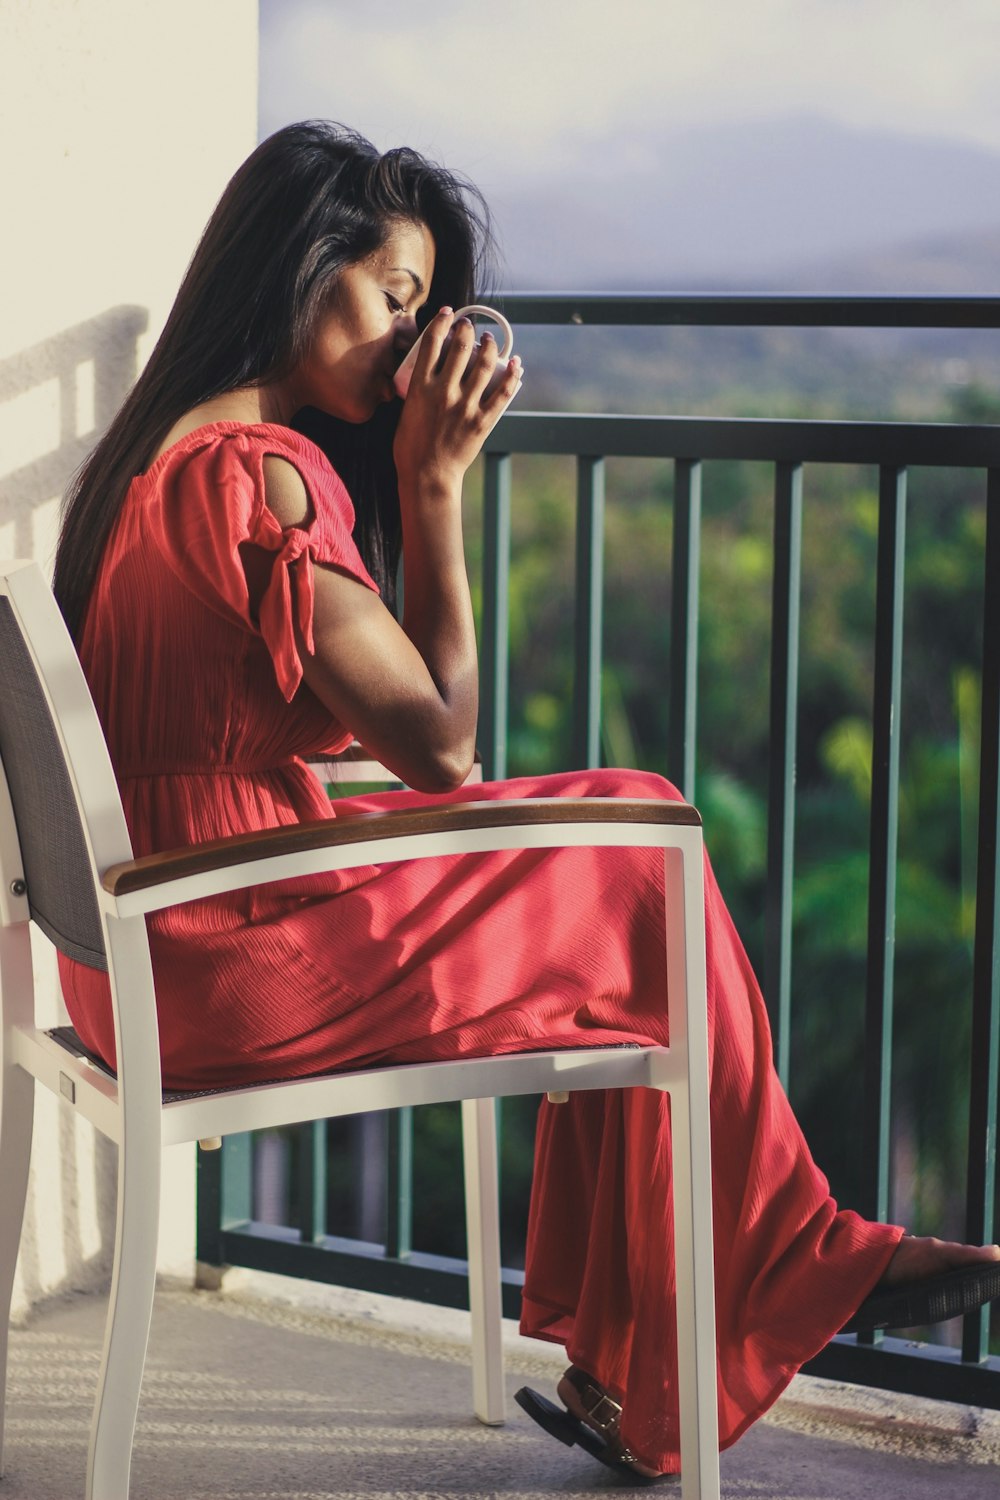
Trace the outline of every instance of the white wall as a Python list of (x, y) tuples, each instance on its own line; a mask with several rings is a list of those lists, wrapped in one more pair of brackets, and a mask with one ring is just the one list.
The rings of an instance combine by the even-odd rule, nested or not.
[[(198, 235), (231, 173), (256, 142), (258, 20), (255, 0), (0, 0), (0, 202), (4, 227), (0, 247), (0, 556), (32, 556), (51, 571), (61, 490), (126, 391), (155, 340)], [(15, 1301), (18, 1313), (51, 1292), (97, 1284), (107, 1275), (114, 1206), (114, 1150), (49, 1098), (37, 1104), (33, 1172)], [(193, 1148), (179, 1148), (168, 1163), (161, 1266), (179, 1276), (193, 1274)], [(43, 942), (37, 948), (37, 989), (48, 1025), (59, 1013), (54, 963)]]

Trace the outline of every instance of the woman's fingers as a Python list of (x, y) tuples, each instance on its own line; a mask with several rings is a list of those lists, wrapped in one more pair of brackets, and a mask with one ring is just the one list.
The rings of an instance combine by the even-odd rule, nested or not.
[(452, 329), (454, 318), (454, 310), (449, 306), (443, 306), (426, 326), (419, 338), (419, 346), (414, 367), (414, 374), (420, 373), (421, 378), (425, 378), (436, 368), (446, 340)]
[(483, 334), (481, 344), (472, 350), (470, 359), (461, 378), (461, 387), (468, 410), (478, 409), (485, 415), (496, 421), (518, 390), (523, 376), (523, 369), (518, 355), (503, 363), (499, 359), (499, 350), (494, 336), (488, 331)]
[(497, 364), (480, 399), (480, 404), (483, 411), (492, 420), (491, 425), (497, 421), (518, 391), (523, 380), (523, 369), (519, 356), (514, 356), (504, 365)]
[(461, 385), (470, 365), (470, 359), (475, 343), (475, 331), (470, 319), (463, 317), (455, 321), (448, 337), (441, 370), (442, 377), (454, 390)]
[(468, 409), (474, 405), (491, 403), (502, 388), (504, 405), (510, 400), (518, 387), (521, 375), (520, 360), (516, 357), (502, 366), (495, 337), (489, 330), (484, 332), (480, 343), (476, 344), (476, 331), (470, 319), (464, 316), (455, 320), (451, 307), (443, 307), (427, 326), (415, 354), (413, 372), (425, 386), (436, 382), (447, 390), (449, 402), (460, 402)]
[(498, 349), (493, 335), (488, 331), (483, 333), (480, 345), (473, 353), (464, 373), (463, 384), (470, 398), (480, 400), (487, 389), (496, 372), (498, 364)]

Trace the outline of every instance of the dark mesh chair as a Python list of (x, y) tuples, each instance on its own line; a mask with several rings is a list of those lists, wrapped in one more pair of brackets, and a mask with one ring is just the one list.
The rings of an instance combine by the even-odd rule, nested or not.
[[(49, 589), (34, 563), (0, 563), (0, 1010), (0, 1459), (9, 1309), (27, 1185), (35, 1085), (44, 1085), (118, 1145), (117, 1220), (110, 1302), (86, 1474), (86, 1500), (127, 1500), (132, 1443), (155, 1284), (161, 1150), (169, 1144), (216, 1140), (228, 1133), (427, 1102), (463, 1100), (475, 1411), (488, 1424), (503, 1421), (494, 1096), (642, 1085), (671, 1092), (672, 1102), (683, 1494), (708, 1500), (719, 1495), (711, 1216), (702, 844), (699, 816), (683, 804), (613, 800), (501, 802), (360, 816), (293, 827), (134, 860), (110, 760), (82, 671)], [(665, 932), (668, 963), (670, 1049), (590, 1049), (406, 1066), (191, 1095), (163, 1094), (146, 913), (207, 895), (325, 870), (445, 854), (572, 844), (639, 845), (664, 849), (666, 873)], [(35, 1022), (29, 926), (32, 922), (62, 952), (109, 973), (119, 1067), (117, 1079), (82, 1053), (69, 1029), (43, 1030)]]

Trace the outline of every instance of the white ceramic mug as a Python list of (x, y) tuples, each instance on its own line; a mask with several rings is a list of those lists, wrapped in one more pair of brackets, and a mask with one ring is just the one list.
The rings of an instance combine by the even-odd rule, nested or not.
[[(459, 309), (453, 314), (452, 325), (461, 317), (486, 317), (496, 322), (503, 330), (503, 343), (500, 348), (497, 369), (487, 389), (491, 390), (504, 374), (513, 349), (514, 334), (511, 325), (501, 313), (484, 305), (473, 304)], [(404, 358), (394, 376), (394, 385), (398, 395), (405, 400), (423, 335), (422, 332)]]

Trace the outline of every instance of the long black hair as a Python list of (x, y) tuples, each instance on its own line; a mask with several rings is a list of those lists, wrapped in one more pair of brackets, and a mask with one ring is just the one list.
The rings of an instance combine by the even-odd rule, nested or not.
[[(427, 304), (428, 317), (438, 306), (467, 304), (480, 288), (492, 247), (488, 212), (480, 194), (469, 183), (404, 147), (381, 154), (361, 135), (328, 121), (308, 121), (281, 129), (262, 143), (233, 176), (203, 234), (158, 342), (141, 376), (67, 493), (55, 567), (54, 590), (71, 633), (78, 637), (104, 547), (134, 475), (143, 472), (170, 429), (187, 411), (225, 392), (282, 378), (304, 357), (340, 271), (380, 249), (392, 224), (401, 220), (425, 223), (435, 242), (435, 266)], [(314, 413), (304, 412), (295, 424), (325, 449), (353, 495), (359, 521), (355, 533), (363, 558), (391, 604), (400, 536), (398, 494), (390, 449), (399, 408), (395, 402), (379, 409), (369, 423), (354, 425)]]

